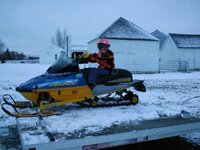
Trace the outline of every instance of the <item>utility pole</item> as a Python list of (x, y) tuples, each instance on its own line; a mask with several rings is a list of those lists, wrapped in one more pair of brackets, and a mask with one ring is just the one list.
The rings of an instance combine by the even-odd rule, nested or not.
[(69, 50), (69, 38), (67, 34), (67, 57), (69, 57), (68, 52), (69, 52), (68, 48)]

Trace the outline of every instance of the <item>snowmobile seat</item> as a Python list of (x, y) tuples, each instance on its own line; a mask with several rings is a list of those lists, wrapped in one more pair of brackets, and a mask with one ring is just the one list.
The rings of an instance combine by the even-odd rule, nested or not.
[(131, 72), (128, 71), (124, 69), (115, 68), (117, 69), (113, 69), (111, 73), (108, 75), (101, 76), (97, 77), (97, 85), (101, 84), (108, 85), (114, 85), (124, 82), (132, 82), (133, 78), (132, 80), (132, 76)]
[[(132, 82), (133, 78), (132, 80), (132, 76), (131, 72), (128, 71), (124, 69), (115, 68), (117, 69), (113, 69), (111, 73), (109, 75), (105, 75), (97, 77), (97, 85), (100, 85), (101, 84), (109, 86), (110, 85), (114, 85), (118, 84), (122, 82)], [(85, 79), (88, 80), (89, 70), (91, 68), (84, 68), (86, 69), (82, 70), (82, 72), (84, 76)]]

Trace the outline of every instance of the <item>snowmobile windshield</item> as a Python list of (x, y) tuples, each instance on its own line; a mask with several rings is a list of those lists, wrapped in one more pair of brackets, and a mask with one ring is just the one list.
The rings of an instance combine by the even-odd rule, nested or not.
[(48, 68), (47, 72), (50, 73), (61, 73), (70, 72), (74, 72), (79, 70), (79, 68), (75, 61), (74, 60), (74, 59), (67, 57), (67, 56), (66, 52), (62, 51), (61, 50), (59, 58), (55, 61), (53, 65)]

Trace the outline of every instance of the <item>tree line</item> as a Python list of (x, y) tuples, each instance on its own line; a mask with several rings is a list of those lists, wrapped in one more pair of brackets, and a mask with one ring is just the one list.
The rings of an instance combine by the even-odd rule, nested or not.
[[(10, 51), (7, 47), (7, 50), (5, 44), (0, 38), (0, 60), (1, 62), (5, 62), (7, 60), (17, 60), (30, 59), (28, 60), (35, 59), (39, 59), (31, 56), (27, 56), (21, 52), (20, 53), (15, 51)], [(50, 43), (66, 50), (67, 52), (67, 56), (69, 51), (69, 46), (71, 42), (71, 38), (67, 32), (67, 31), (65, 28), (62, 32), (60, 29), (57, 29), (54, 36), (51, 38)]]
[(27, 58), (27, 56), (25, 54), (14, 51), (9, 51), (9, 49), (6, 50), (6, 51), (0, 54), (0, 60), (3, 64), (6, 60), (23, 60)]
[(11, 51), (7, 48), (5, 51), (5, 47), (6, 47), (3, 41), (0, 39), (0, 62), (4, 63), (6, 60), (19, 60), (30, 59), (28, 60), (36, 59), (35, 57), (29, 56), (28, 57), (23, 53), (21, 52)]

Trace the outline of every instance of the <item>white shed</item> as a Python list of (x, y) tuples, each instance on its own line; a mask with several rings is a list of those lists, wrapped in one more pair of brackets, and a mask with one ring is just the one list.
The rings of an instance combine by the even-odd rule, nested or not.
[(163, 45), (165, 40), (166, 40), (167, 35), (166, 35), (160, 31), (159, 30), (156, 30), (150, 34), (152, 35), (160, 40), (159, 44), (160, 42), (159, 46), (160, 44), (160, 49), (161, 49)]
[(96, 38), (88, 43), (89, 50), (93, 50), (89, 52), (98, 52), (97, 46), (96, 44), (99, 39), (106, 38), (110, 40), (111, 47), (109, 48), (113, 51), (115, 59), (116, 68), (123, 68), (128, 70), (132, 72), (142, 73), (147, 72), (159, 72), (159, 40), (146, 31), (129, 21), (121, 17), (117, 20), (101, 34)]
[(70, 48), (70, 57), (74, 58), (80, 55), (84, 52), (88, 51), (88, 45), (71, 45)]
[(163, 45), (163, 46), (160, 52), (160, 68), (161, 70), (176, 71), (198, 70), (200, 70), (200, 35), (182, 34), (174, 34), (170, 33), (167, 38)]
[(65, 51), (65, 50), (57, 46), (53, 45), (48, 45), (50, 46), (46, 46), (40, 50), (39, 60), (41, 64), (53, 64), (58, 57), (59, 57), (60, 51)]

